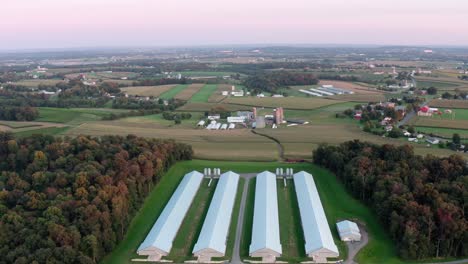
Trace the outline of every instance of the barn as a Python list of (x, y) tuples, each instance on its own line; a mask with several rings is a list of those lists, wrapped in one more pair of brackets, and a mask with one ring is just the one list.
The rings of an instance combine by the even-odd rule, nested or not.
[(261, 257), (263, 262), (270, 263), (274, 262), (277, 257), (281, 256), (282, 252), (282, 247), (280, 241), (279, 224), (276, 175), (270, 172), (266, 171), (257, 175), (256, 180), (254, 211), (252, 238), (249, 251), (249, 255), (252, 257)]
[(361, 236), (360, 231), (358, 225), (354, 222), (348, 220), (344, 220), (344, 221), (339, 222), (335, 225), (337, 225), (337, 229), (341, 240), (344, 241), (359, 241), (361, 240)]
[(198, 258), (198, 262), (206, 263), (211, 261), (211, 257), (223, 257), (225, 254), (227, 238), (232, 216), (233, 209), (236, 197), (239, 180), (239, 175), (233, 172), (229, 171), (220, 176), (216, 189), (209, 207), (207, 215), (203, 224), (201, 232), (192, 252)]
[(140, 255), (148, 256), (148, 261), (159, 261), (163, 256), (167, 256), (171, 250), (173, 241), (192, 202), (200, 186), (204, 175), (196, 171), (193, 171), (185, 175), (183, 179), (175, 191), (159, 217), (153, 226), (145, 239), (137, 249), (137, 254)]
[(301, 221), (303, 229), (305, 241), (305, 253), (317, 263), (326, 263), (328, 258), (338, 257), (339, 253), (337, 247), (334, 242), (322, 204), (312, 175), (304, 171), (302, 171), (293, 175), (294, 182), (300, 213)]

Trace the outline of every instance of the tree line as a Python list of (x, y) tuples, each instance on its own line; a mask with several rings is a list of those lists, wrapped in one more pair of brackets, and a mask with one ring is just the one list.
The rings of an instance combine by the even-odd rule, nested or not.
[(105, 136), (98, 138), (86, 136), (56, 138), (49, 136), (38, 135), (17, 140), (10, 133), (0, 133), (0, 263), (96, 263), (109, 253), (124, 236), (130, 222), (146, 197), (171, 165), (177, 161), (191, 159), (193, 153), (190, 146), (167, 140), (145, 139), (130, 135), (126, 137), (116, 136)]
[(13, 106), (1, 106), (0, 109), (0, 120), (17, 121), (32, 121), (36, 119), (39, 115), (39, 113), (37, 109), (32, 107), (27, 106), (23, 107), (21, 106), (17, 107)]
[(319, 80), (315, 74), (298, 72), (279, 71), (275, 72), (272, 72), (255, 74), (248, 77), (244, 80), (243, 84), (252, 91), (255, 95), (264, 92), (277, 93), (280, 88), (286, 87), (292, 85), (313, 85), (318, 84)]
[(336, 146), (321, 145), (313, 154), (314, 162), (333, 171), (353, 195), (370, 206), (375, 212), (397, 247), (399, 255), (404, 259), (421, 259), (437, 257), (468, 257), (468, 208), (466, 204), (468, 195), (468, 170), (466, 162), (461, 156), (457, 155), (441, 158), (430, 155), (424, 156), (415, 155), (411, 146), (376, 145), (356, 140)]

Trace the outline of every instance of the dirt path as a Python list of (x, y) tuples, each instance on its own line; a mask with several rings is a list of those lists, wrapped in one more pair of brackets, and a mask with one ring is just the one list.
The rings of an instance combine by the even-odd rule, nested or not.
[(358, 263), (354, 261), (354, 259), (357, 254), (361, 249), (367, 245), (368, 241), (368, 234), (364, 227), (360, 225), (359, 228), (360, 228), (361, 236), (361, 241), (357, 242), (346, 242), (346, 244), (348, 248), (348, 258), (342, 263), (347, 264), (354, 264)]
[(273, 141), (277, 144), (279, 157), (279, 161), (283, 161), (285, 160), (284, 155), (284, 147), (279, 140), (271, 136), (265, 134), (259, 133), (253, 129), (251, 131), (253, 134), (261, 136), (269, 139)]

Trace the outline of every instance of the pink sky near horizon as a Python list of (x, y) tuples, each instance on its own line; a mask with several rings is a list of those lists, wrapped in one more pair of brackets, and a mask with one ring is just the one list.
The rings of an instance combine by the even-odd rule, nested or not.
[(229, 44), (273, 44), (277, 43), (306, 44), (374, 44), (426, 45), (468, 45), (468, 1), (464, 0), (330, 0), (239, 0), (235, 1), (211, 0), (174, 0), (170, 1), (130, 0), (3, 0), (0, 6), (0, 49), (51, 48), (116, 46), (151, 46)]

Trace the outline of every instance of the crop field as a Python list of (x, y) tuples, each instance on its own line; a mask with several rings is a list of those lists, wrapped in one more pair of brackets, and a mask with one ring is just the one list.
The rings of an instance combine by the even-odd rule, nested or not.
[[(368, 245), (358, 254), (357, 259), (360, 263), (403, 263), (396, 256), (395, 248), (377, 220), (375, 215), (365, 206), (351, 196), (333, 174), (312, 164), (305, 163), (285, 165), (297, 171), (305, 170), (313, 174), (333, 236), (337, 242), (338, 236), (334, 223), (342, 219), (354, 219), (364, 224), (371, 238)], [(125, 237), (111, 253), (101, 263), (124, 264), (130, 263), (131, 259), (137, 257), (136, 250), (156, 220), (184, 175), (193, 170), (203, 171), (205, 167), (219, 167), (223, 171), (231, 170), (238, 173), (260, 172), (266, 170), (273, 171), (278, 167), (284, 167), (284, 164), (273, 162), (268, 163), (262, 162), (221, 162), (213, 161), (194, 160), (180, 162), (173, 166), (153, 189), (141, 208), (130, 224)], [(282, 260), (295, 264), (304, 252), (301, 235), (297, 238), (296, 234), (302, 234), (302, 228), (297, 217), (298, 212), (295, 206), (295, 194), (292, 187), (284, 188), (282, 182), (278, 182), (278, 199), (280, 215), (280, 233), (284, 256)], [(174, 243), (174, 249), (180, 252), (189, 252), (198, 235), (190, 236), (191, 231), (196, 234), (203, 217), (194, 222), (192, 226), (188, 228), (189, 217), (193, 220), (190, 214), (196, 209), (204, 212), (206, 204), (199, 209), (192, 207)], [(252, 179), (249, 185), (241, 244), (241, 257), (246, 259), (251, 239), (251, 227), (252, 223), (255, 180)], [(206, 203), (210, 196), (210, 190), (204, 181), (202, 188), (196, 196)], [(190, 239), (181, 240), (185, 233)], [(338, 245), (340, 250), (345, 250), (341, 245), (339, 241)], [(288, 186), (293, 186), (290, 180)], [(179, 246), (184, 242), (184, 248)], [(347, 252), (341, 252), (344, 256)], [(171, 252), (172, 257), (175, 253)]]
[(458, 133), (462, 138), (468, 138), (468, 130), (460, 129), (441, 128), (437, 127), (426, 127), (419, 126), (415, 127), (416, 131), (430, 134), (434, 134), (434, 135), (446, 138), (451, 139), (454, 133)]
[(171, 89), (161, 94), (160, 93), (160, 98), (168, 100), (173, 98), (182, 91), (187, 88), (188, 85), (184, 84), (179, 84), (181, 85), (177, 85)]
[(420, 88), (427, 88), (431, 87), (440, 88), (453, 88), (459, 86), (455, 83), (448, 82), (430, 81), (424, 81), (420, 80), (422, 81), (417, 81), (417, 87)]
[(174, 139), (180, 142), (191, 144), (193, 146), (196, 158), (222, 160), (244, 160), (269, 161), (278, 159), (278, 150), (276, 144), (270, 140), (252, 133), (246, 129), (241, 129), (221, 131), (211, 131), (204, 129), (168, 128), (156, 123), (138, 122), (129, 122), (125, 120), (88, 122), (68, 130), (65, 135), (75, 136), (81, 134), (98, 136), (110, 134), (122, 135), (133, 134), (144, 137), (153, 138)]
[(9, 121), (0, 121), (0, 131), (8, 131), (12, 133), (17, 137), (24, 137), (29, 136), (34, 134), (55, 135), (65, 132), (69, 127), (63, 124), (58, 123), (42, 122), (31, 122)]
[(231, 91), (231, 85), (227, 84), (218, 84), (217, 87), (217, 89), (212, 93), (208, 99), (208, 102), (217, 103), (221, 101), (227, 97), (227, 96), (222, 95), (222, 92), (225, 91)]
[(244, 105), (239, 105), (220, 103), (207, 103), (193, 102), (189, 102), (177, 109), (177, 111), (192, 112), (203, 112), (211, 110), (214, 107), (221, 107), (231, 112), (235, 111), (244, 110), (250, 110), (253, 108), (252, 107)]
[(39, 117), (36, 121), (47, 122), (64, 123), (74, 125), (84, 123), (84, 122), (100, 120), (105, 116), (115, 113), (128, 112), (128, 110), (113, 109), (101, 108), (57, 108), (39, 107)]
[(453, 100), (440, 99), (436, 100), (433, 100), (428, 104), (432, 107), (442, 107), (451, 109), (455, 108), (468, 109), (468, 100)]
[(306, 110), (315, 109), (326, 106), (336, 104), (342, 101), (317, 98), (310, 98), (288, 97), (279, 98), (267, 97), (263, 98), (253, 97), (243, 97), (241, 98), (229, 98), (223, 101), (225, 103), (243, 105), (261, 107), (266, 107), (270, 108), (283, 107), (286, 109), (299, 109)]
[(327, 97), (329, 99), (344, 101), (355, 102), (363, 102), (367, 103), (368, 102), (375, 102), (386, 101), (384, 94), (373, 93), (371, 94), (365, 94), (361, 93), (363, 94), (350, 94), (338, 95)]
[(188, 101), (189, 100), (198, 92), (200, 91), (200, 89), (206, 84), (201, 84), (197, 83), (195, 84), (191, 84), (176, 95), (173, 97), (176, 99)]
[(63, 82), (63, 80), (57, 79), (32, 79), (28, 80), (23, 80), (16, 82), (12, 83), (16, 85), (24, 86), (32, 88), (35, 88), (42, 84), (42, 85), (53, 86), (60, 82)]
[(88, 79), (99, 79), (106, 80), (119, 79), (119, 80), (124, 77), (133, 78), (139, 75), (133, 72), (112, 72), (102, 71), (100, 72), (90, 72), (74, 73), (65, 75), (66, 78), (71, 79), (77, 78), (81, 75), (85, 75)]
[(464, 90), (468, 90), (468, 81), (464, 81), (459, 79), (456, 77), (443, 76), (445, 77), (418, 77), (416, 78), (417, 82), (417, 85), (425, 85), (422, 87), (428, 87), (433, 86), (437, 88), (442, 91), (452, 91), (455, 89)]
[(150, 96), (157, 97), (164, 93), (168, 92), (170, 90), (175, 89), (176, 85), (161, 85), (159, 86), (137, 86), (131, 87), (121, 88), (122, 92), (125, 92), (130, 95), (145, 96)]
[(462, 120), (458, 120), (444, 119), (437, 117), (415, 117), (409, 122), (413, 125), (416, 126), (442, 128), (464, 129), (468, 129), (468, 119)]
[(193, 102), (208, 102), (208, 101), (210, 97), (217, 89), (217, 85), (215, 84), (206, 84), (196, 93), (190, 98), (190, 101)]
[(179, 73), (183, 74), (182, 75), (182, 76), (189, 77), (218, 77), (229, 76), (237, 73), (232, 72), (227, 72), (209, 71), (184, 71)]
[(352, 91), (358, 94), (381, 94), (384, 92), (374, 89), (376, 88), (371, 88), (357, 84), (356, 83), (340, 81), (324, 80), (320, 81), (319, 85), (332, 85), (337, 88), (340, 88)]

